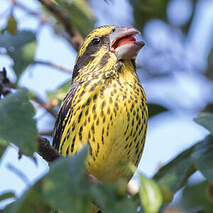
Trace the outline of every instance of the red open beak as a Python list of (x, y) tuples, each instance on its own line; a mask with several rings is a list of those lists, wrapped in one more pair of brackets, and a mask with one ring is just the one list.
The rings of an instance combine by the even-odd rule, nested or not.
[(115, 53), (118, 59), (130, 59), (135, 58), (138, 52), (145, 44), (143, 41), (136, 41), (135, 36), (135, 35), (139, 34), (139, 31), (134, 28), (130, 27), (116, 27), (110, 35), (110, 45), (111, 51)]

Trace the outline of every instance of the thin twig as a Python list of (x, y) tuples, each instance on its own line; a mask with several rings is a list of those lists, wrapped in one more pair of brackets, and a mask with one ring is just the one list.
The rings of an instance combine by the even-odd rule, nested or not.
[(48, 11), (52, 13), (61, 23), (64, 27), (67, 33), (68, 33), (70, 37), (70, 41), (74, 49), (77, 51), (79, 50), (80, 46), (83, 42), (83, 39), (78, 30), (74, 27), (70, 18), (59, 6), (59, 5), (54, 3), (53, 1), (49, 0), (37, 0), (41, 3), (46, 7)]
[(34, 60), (35, 65), (36, 64), (39, 64), (52, 67), (59, 70), (69, 73), (72, 73), (72, 70), (60, 65), (55, 64), (51, 62), (40, 60)]

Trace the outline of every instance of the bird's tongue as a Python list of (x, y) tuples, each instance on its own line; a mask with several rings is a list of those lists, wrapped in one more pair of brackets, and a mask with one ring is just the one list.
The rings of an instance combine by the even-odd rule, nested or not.
[(135, 42), (137, 40), (133, 37), (132, 36), (128, 37), (124, 37), (120, 39), (119, 40), (116, 46), (117, 47), (118, 47), (127, 43), (131, 42)]

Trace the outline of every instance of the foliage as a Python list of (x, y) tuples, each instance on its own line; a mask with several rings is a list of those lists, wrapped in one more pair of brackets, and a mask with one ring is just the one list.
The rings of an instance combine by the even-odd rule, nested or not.
[[(202, 140), (196, 141), (194, 145), (185, 150), (172, 160), (161, 167), (151, 179), (139, 173), (140, 188), (138, 193), (131, 196), (127, 194), (127, 181), (122, 179), (112, 184), (103, 184), (91, 185), (85, 175), (85, 161), (88, 151), (86, 146), (81, 152), (74, 156), (61, 159), (51, 163), (48, 173), (27, 189), (21, 197), (15, 197), (14, 192), (4, 192), (0, 194), (0, 202), (9, 199), (14, 201), (5, 208), (3, 212), (15, 213), (36, 212), (51, 212), (55, 211), (64, 212), (89, 212), (93, 208), (99, 207), (105, 212), (115, 213), (119, 212), (130, 213), (134, 212), (153, 213), (163, 212), (172, 200), (176, 192), (183, 190), (180, 199), (175, 205), (186, 212), (212, 212), (213, 206), (213, 173), (212, 169), (213, 163), (213, 123), (212, 104), (206, 101), (207, 109), (194, 119), (196, 123), (207, 129), (210, 134)], [(32, 100), (54, 116), (55, 105), (59, 106), (72, 81), (67, 81), (53, 91), (47, 91), (48, 102), (42, 102), (31, 90), (20, 88), (19, 80), (26, 71), (29, 65), (36, 63), (35, 54), (37, 43), (37, 39), (40, 29), (34, 31), (20, 29), (19, 22), (13, 11), (16, 6), (24, 10), (28, 9), (17, 0), (17, 4), (11, 4), (11, 12), (6, 18), (6, 24), (2, 27), (0, 35), (0, 54), (7, 55), (13, 62), (12, 69), (17, 80), (10, 86), (15, 89), (7, 96), (0, 95), (0, 163), (4, 153), (8, 146), (15, 146), (19, 148), (21, 153), (30, 157), (37, 151), (37, 143), (39, 135), (34, 117), (36, 105), (32, 105)], [(43, 2), (39, 12), (30, 10), (26, 11), (41, 23), (48, 25), (59, 37), (64, 39), (73, 45), (70, 41), (75, 37), (75, 42), (85, 36), (93, 29), (96, 22), (95, 14), (87, 0), (44, 0), (39, 0), (39, 6)], [(144, 30), (148, 23), (154, 19), (160, 20), (173, 30), (173, 26), (167, 15), (168, 6), (173, 1), (137, 0), (128, 0), (133, 10), (134, 22), (144, 37)], [(158, 71), (166, 67), (159, 63), (156, 70), (152, 69), (153, 61), (149, 59), (148, 66), (137, 66), (144, 72), (144, 80), (159, 80), (159, 76), (167, 82), (172, 75), (173, 70), (164, 73)], [(191, 0), (192, 11), (185, 23), (180, 26), (176, 26), (176, 30), (181, 33), (187, 38), (194, 16), (199, 1)], [(148, 103), (150, 119), (154, 116), (172, 111), (166, 104), (156, 100), (156, 102)], [(208, 65), (204, 73), (195, 72), (198, 76), (203, 75), (211, 82), (213, 78), (212, 53), (211, 49), (208, 59)], [(190, 183), (189, 178), (196, 172), (200, 172), (204, 178), (203, 182)], [(156, 57), (160, 53), (150, 46)], [(110, 2), (103, 1), (103, 4), (110, 4)], [(55, 64), (46, 63), (51, 67)], [(0, 92), (2, 86), (0, 81)], [(46, 6), (44, 2), (49, 2)], [(68, 21), (69, 29), (66, 21)]]
[(6, 31), (2, 34), (0, 34), (0, 45), (1, 47), (6, 49), (6, 52), (8, 56), (12, 59), (14, 63), (13, 65), (13, 69), (16, 75), (18, 80), (21, 75), (30, 64), (33, 63), (34, 56), (36, 47), (36, 41), (35, 34), (31, 31), (18, 31), (13, 35)]
[(24, 154), (33, 156), (32, 155), (37, 149), (36, 142), (38, 135), (36, 127), (36, 123), (33, 118), (34, 114), (34, 109), (32, 105), (29, 101), (27, 90), (23, 89), (19, 89), (14, 94), (10, 94), (3, 99), (0, 103), (0, 115), (1, 113), (0, 122), (0, 144), (4, 146), (6, 142), (16, 144), (21, 150)]

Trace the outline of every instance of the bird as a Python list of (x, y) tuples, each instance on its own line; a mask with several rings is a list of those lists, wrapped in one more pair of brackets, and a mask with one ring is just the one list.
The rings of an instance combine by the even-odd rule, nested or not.
[(88, 156), (86, 162), (86, 168), (88, 172), (100, 181), (109, 183), (114, 182), (122, 177), (130, 180), (132, 176), (132, 171), (126, 166), (118, 166), (124, 163), (131, 163), (137, 167), (143, 151), (145, 141), (148, 119), (148, 111), (145, 93), (141, 85), (136, 72), (136, 57), (139, 51), (145, 44), (143, 41), (137, 41), (135, 37), (140, 32), (133, 27), (119, 26), (113, 25), (111, 26), (102, 26), (95, 29), (86, 37), (78, 52), (72, 76), (72, 83), (62, 103), (57, 116), (53, 133), (53, 145), (59, 152), (62, 156), (73, 155), (77, 153), (87, 144), (89, 145)]

